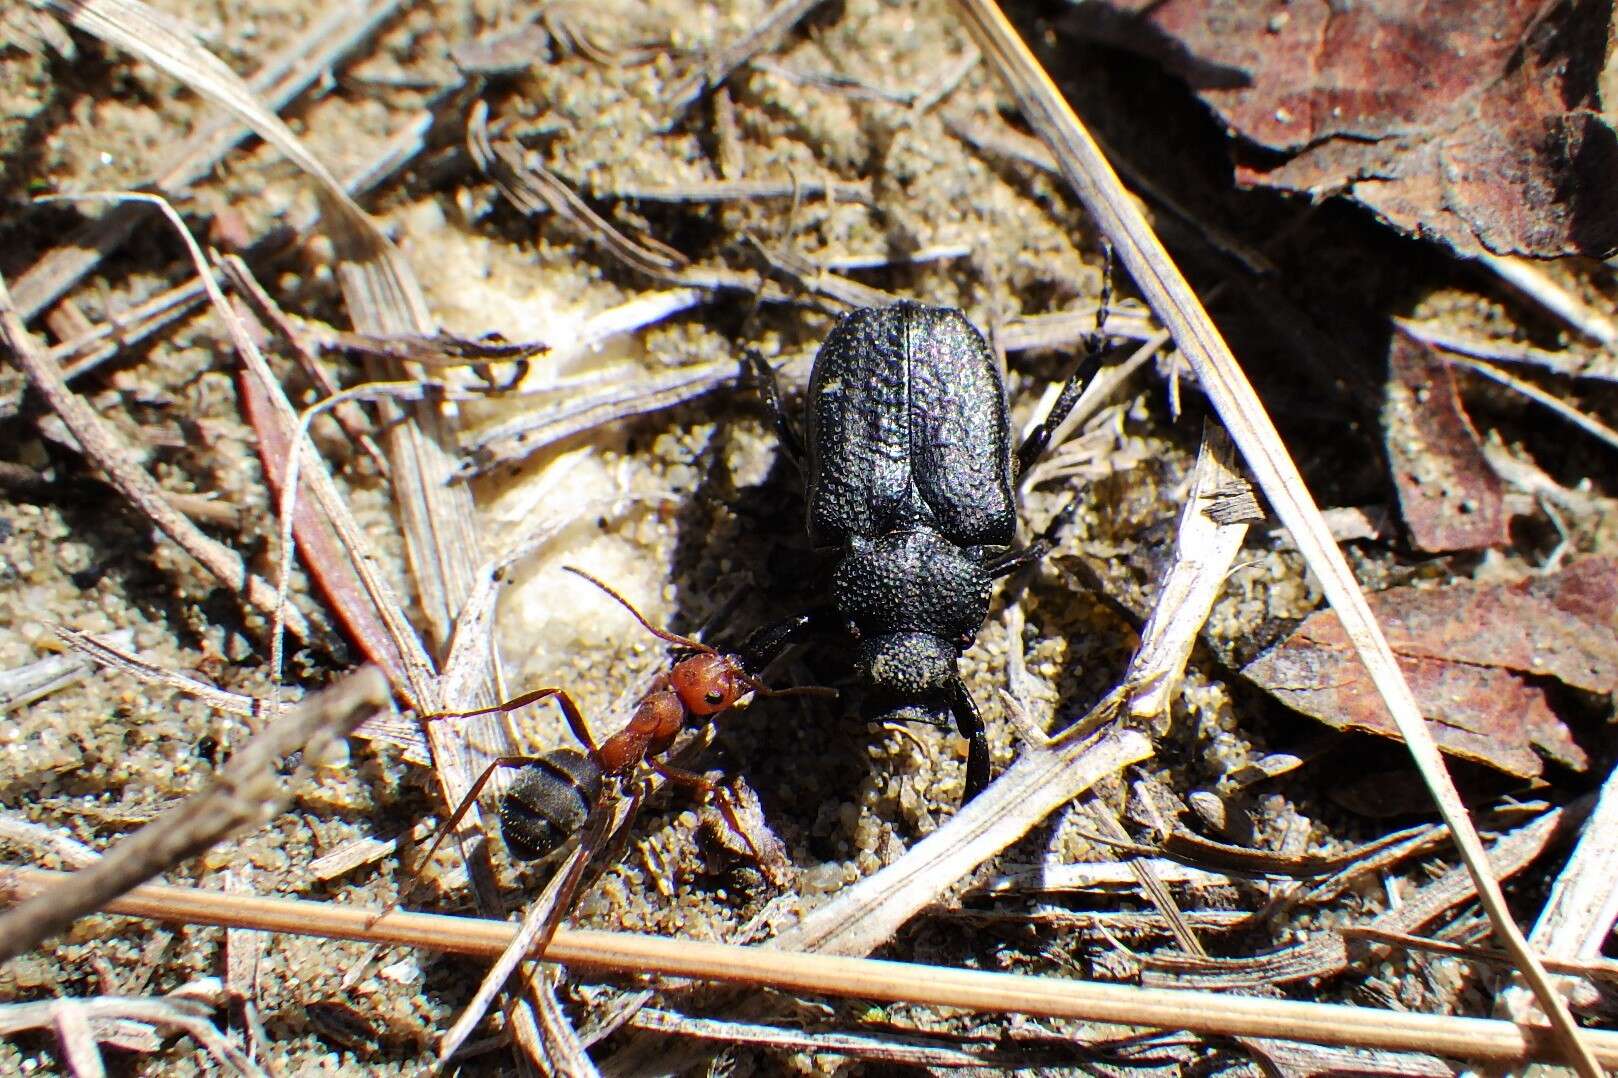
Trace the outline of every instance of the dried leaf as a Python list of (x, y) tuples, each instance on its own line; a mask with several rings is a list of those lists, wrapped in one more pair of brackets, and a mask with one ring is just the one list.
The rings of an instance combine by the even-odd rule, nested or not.
[[(1618, 593), (1618, 562), (1588, 557), (1557, 574), (1501, 586), (1463, 582), (1439, 588), (1397, 588), (1372, 596), (1370, 602), (1443, 750), (1524, 778), (1542, 773), (1541, 754), (1580, 771), (1588, 764), (1586, 755), (1551, 708), (1539, 679), (1547, 677), (1592, 693), (1618, 691), (1618, 637), (1611, 619)], [(1290, 638), (1245, 668), (1246, 676), (1294, 708), (1334, 727), (1396, 737), (1394, 726), (1333, 612), (1312, 615)]]
[(1344, 190), (1407, 233), (1443, 239), (1460, 251), (1548, 257), (1576, 253), (1603, 257), (1618, 249), (1618, 195), (1609, 179), (1618, 169), (1618, 136), (1599, 96), (1610, 9), (1604, 4), (1546, 4), (1539, 0), (1446, 0), (1415, 6), (1390, 0), (1340, 4), (1271, 5), (1113, 0), (1106, 15), (1091, 13), (1075, 28), (1154, 56), (1188, 82), (1233, 131), (1262, 149), (1235, 148), (1240, 182), (1320, 195)]
[(1462, 405), (1453, 371), (1431, 348), (1399, 331), (1392, 338), (1383, 408), (1385, 444), (1403, 515), (1416, 547), (1431, 552), (1475, 550), (1509, 543), (1508, 524), (1501, 482), (1485, 459), (1481, 442)]

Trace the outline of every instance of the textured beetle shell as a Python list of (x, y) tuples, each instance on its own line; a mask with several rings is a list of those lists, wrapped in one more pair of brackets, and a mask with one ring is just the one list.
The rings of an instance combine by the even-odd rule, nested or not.
[(827, 337), (814, 362), (807, 420), (809, 535), (818, 548), (920, 525), (931, 528), (960, 547), (1007, 546), (1014, 540), (1016, 521), (1004, 384), (994, 356), (977, 330), (959, 310), (904, 302), (889, 307), (858, 310), (846, 315)]

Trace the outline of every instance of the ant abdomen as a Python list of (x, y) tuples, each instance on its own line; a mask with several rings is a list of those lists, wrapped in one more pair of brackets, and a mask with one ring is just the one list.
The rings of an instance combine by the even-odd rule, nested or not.
[(602, 771), (589, 756), (571, 749), (558, 749), (534, 761), (520, 771), (501, 799), (500, 816), (502, 837), (511, 856), (523, 860), (537, 860), (555, 851), (583, 827), (600, 792), (602, 780)]

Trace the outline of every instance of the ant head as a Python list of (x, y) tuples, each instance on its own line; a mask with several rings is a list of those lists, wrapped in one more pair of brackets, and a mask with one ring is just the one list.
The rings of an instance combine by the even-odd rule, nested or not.
[(690, 714), (698, 716), (708, 716), (730, 709), (742, 695), (751, 690), (752, 685), (733, 660), (715, 653), (698, 653), (676, 663), (668, 675), (670, 685)]

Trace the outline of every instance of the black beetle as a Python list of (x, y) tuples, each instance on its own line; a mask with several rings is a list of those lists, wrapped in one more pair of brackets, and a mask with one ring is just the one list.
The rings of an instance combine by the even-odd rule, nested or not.
[(962, 311), (907, 302), (852, 311), (828, 334), (814, 361), (806, 407), (806, 440), (800, 443), (781, 407), (773, 372), (755, 352), (748, 357), (788, 452), (798, 460), (806, 480), (807, 528), (814, 547), (836, 551), (828, 606), (760, 631), (743, 652), (772, 653), (804, 631), (841, 631), (856, 642), (856, 669), (871, 690), (868, 709), (874, 719), (942, 723), (949, 714), (970, 745), (965, 784), (966, 801), (988, 786), (990, 756), (981, 716), (958, 671), (958, 661), (987, 617), (992, 581), (1048, 553), (1049, 539), (1014, 548), (1017, 514), (1013, 480), (1039, 457), (1100, 359), (1099, 331), (1048, 415), (1013, 456), (1004, 383), (995, 355)]

